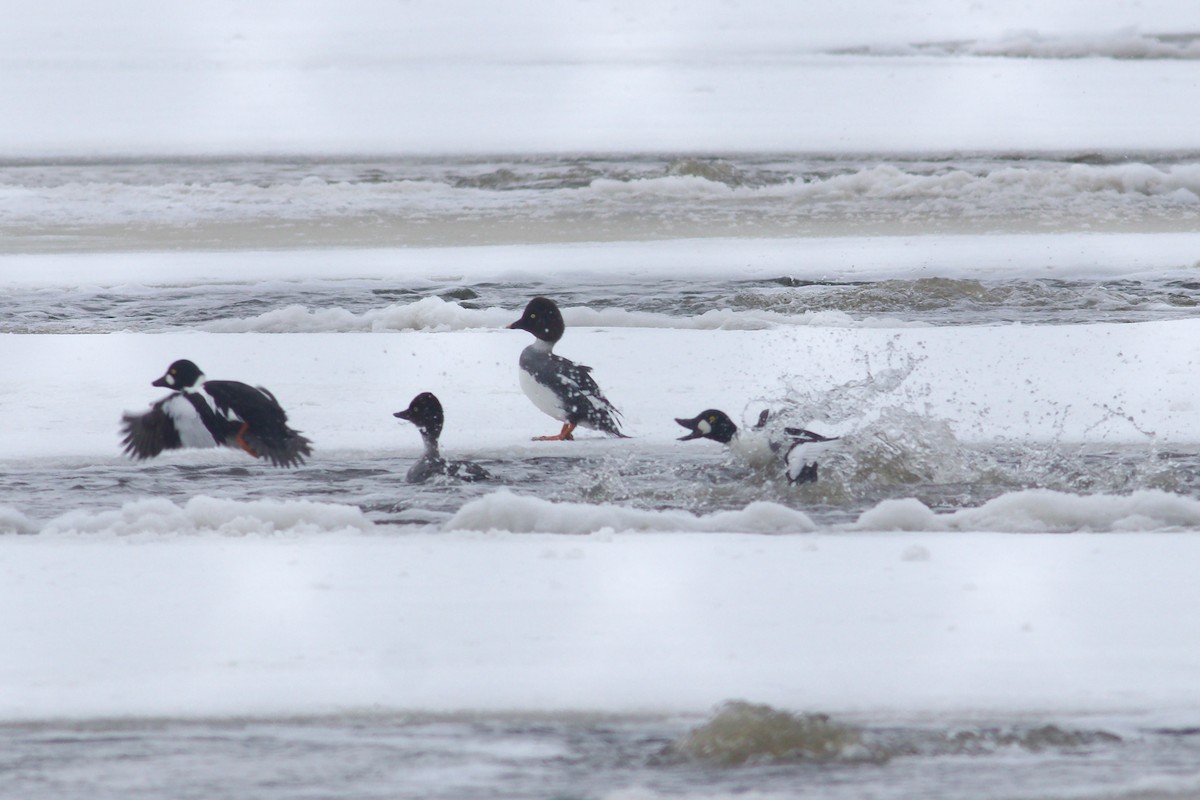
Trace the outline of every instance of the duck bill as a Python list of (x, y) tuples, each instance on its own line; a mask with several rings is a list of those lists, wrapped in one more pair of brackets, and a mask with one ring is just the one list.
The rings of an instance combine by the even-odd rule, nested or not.
[(701, 432), (698, 427), (698, 418), (692, 419), (686, 419), (676, 418), (675, 421), (680, 425), (688, 429), (691, 432), (677, 439), (680, 441), (686, 441), (704, 437), (704, 433)]
[(155, 387), (170, 388), (170, 386), (167, 381), (167, 376), (165, 375), (153, 381), (151, 385)]
[(405, 411), (394, 412), (393, 416), (397, 418), (402, 419), (407, 421), (411, 421), (411, 410), (403, 410)]

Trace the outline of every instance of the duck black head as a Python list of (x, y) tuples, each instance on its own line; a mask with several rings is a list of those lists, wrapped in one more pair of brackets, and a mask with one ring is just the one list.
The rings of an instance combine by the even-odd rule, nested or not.
[(173, 362), (163, 376), (152, 382), (152, 386), (167, 388), (178, 391), (182, 391), (192, 387), (204, 377), (202, 371), (190, 360), (183, 359)]
[(737, 427), (725, 412), (715, 409), (709, 409), (695, 417), (688, 419), (676, 418), (676, 422), (691, 432), (680, 438), (680, 442), (700, 438), (708, 438), (718, 442), (728, 444), (737, 432)]
[(442, 406), (437, 397), (432, 392), (424, 392), (415, 396), (406, 410), (393, 413), (395, 417), (412, 422), (418, 429), (424, 437), (434, 442), (439, 438), (444, 422), (444, 414)]
[(527, 305), (520, 319), (507, 327), (511, 329), (527, 330), (540, 340), (553, 344), (561, 338), (566, 328), (560, 311), (554, 301), (544, 297), (534, 297)]

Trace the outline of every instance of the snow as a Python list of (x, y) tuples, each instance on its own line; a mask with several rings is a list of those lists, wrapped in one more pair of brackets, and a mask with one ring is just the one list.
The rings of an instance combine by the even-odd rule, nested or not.
[[(1199, 502), (1157, 490), (1083, 496), (1033, 489), (948, 513), (909, 498), (885, 501), (842, 526), (819, 528), (805, 512), (765, 502), (711, 515), (562, 503), (502, 490), (465, 503), (445, 525), (395, 531), (338, 502), (194, 497), (181, 505), (151, 496), (113, 508), (66, 509), (48, 519), (0, 506), (0, 719), (293, 715), (385, 710), (703, 710), (732, 696), (797, 709), (1034, 713), (1123, 711), (1192, 724), (1200, 710)], [(1058, 153), (1193, 151), (1200, 117), (1194, 64), (1200, 4), (1177, 0), (1038, 3), (1015, 13), (1008, 1), (844, 4), (524, 0), (519, 3), (221, 0), (192, 8), (138, 0), (100, 4), (51, 0), (11, 10), (0, 30), (0, 148), (8, 163), (185, 158), (595, 152)], [(716, 406), (737, 416), (752, 404), (834, 397), (824, 433), (849, 434), (902, 408), (966, 442), (1082, 442), (1142, 446), (1195, 443), (1200, 424), (1200, 320), (1056, 327), (927, 328), (717, 310), (692, 319), (570, 308), (561, 353), (586, 363), (624, 413), (632, 442), (579, 442), (580, 447), (684, 448), (672, 418)], [(390, 414), (419, 391), (437, 391), (447, 409), (446, 451), (522, 459), (546, 422), (518, 391), (514, 365), (528, 337), (500, 329), (518, 309), (470, 310), (432, 299), (359, 313), (337, 308), (285, 308), (184, 332), (0, 336), (0, 463), (11, 475), (36, 462), (118, 464), (118, 416), (156, 398), (148, 383), (176, 358), (193, 358), (211, 375), (269, 386), (315, 445), (314, 463), (417, 449)], [(0, 287), (157, 287), (235, 282), (599, 274), (637, 279), (724, 274), (862, 277), (929, 275), (1106, 277), (1195, 272), (1197, 239), (1186, 216), (1180, 232), (635, 242), (325, 251), (11, 253), (0, 258)], [(562, 202), (748, 197), (782, 204), (868, 198), (996, 208), (1126, 197), (1193, 214), (1200, 186), (1195, 164), (1076, 166), (1051, 178), (1024, 166), (977, 175), (958, 168), (920, 177), (880, 165), (808, 184), (752, 189), (691, 176), (599, 183)], [(2, 187), (0, 222), (120, 225), (337, 216), (339, 208), (404, 215), (413, 202), (474, 212), (493, 200), (442, 186), (350, 186), (306, 176), (268, 192), (240, 185)], [(165, 463), (228, 463), (237, 453), (165, 455)]]
[[(171, 14), (145, 0), (92, 4), (59, 0), (11, 14), (0, 36), (0, 104), (10, 112), (0, 133), (0, 149), (10, 156), (143, 156), (148, 154), (605, 152), (761, 150), (841, 152), (1048, 149), (1191, 149), (1200, 114), (1197, 104), (1178, 101), (1195, 91), (1189, 48), (1142, 47), (1140, 61), (1118, 60), (1136, 30), (1190, 33), (1200, 29), (1200, 12), (1187, 0), (1140, 3), (1116, 0), (1089, 5), (1084, 15), (1073, 2), (1050, 2), (1016, 10), (1001, 0), (963, 6), (948, 2), (907, 6), (865, 0), (829, 10), (785, 3), (727, 4), (712, 0), (697, 4), (523, 0), (493, 7), (473, 2), (355, 0), (333, 9), (327, 3), (219, 2)], [(1056, 49), (1014, 29), (1066, 43), (1069, 58), (1008, 58), (845, 55), (838, 52), (960, 40), (996, 43), (1009, 55), (1057, 55)]]
[(1029, 713), (1085, 708), (1100, 713), (1168, 709), (1166, 718), (1186, 719), (1200, 709), (1198, 615), (1174, 612), (1200, 602), (1193, 572), (1200, 544), (1194, 535), (1094, 534), (1020, 537), (987, 533), (790, 536), (668, 533), (363, 535), (332, 530), (315, 536), (204, 535), (169, 538), (58, 535), (4, 539), (0, 601), (7, 644), (0, 670), (0, 718), (293, 715), (395, 709), (695, 711), (746, 693), (777, 707), (927, 713), (946, 711)]
[[(623, 414), (626, 432), (649, 445), (686, 447), (673, 420), (709, 408), (723, 409), (737, 421), (750, 404), (813, 403), (811, 424), (830, 436), (856, 431), (896, 406), (948, 424), (959, 441), (1076, 442), (1135, 444), (1192, 442), (1200, 425), (1200, 380), (1194, 366), (1200, 355), (1200, 320), (1191, 319), (1134, 325), (902, 328), (793, 326), (767, 330), (695, 330), (660, 328), (570, 328), (556, 350), (595, 369), (594, 376)], [(163, 333), (159, 334), (0, 335), (0, 369), (10, 378), (3, 390), (19, 421), (0, 441), (0, 457), (116, 457), (119, 412), (143, 409), (162, 394), (148, 383), (177, 358), (191, 358), (210, 376), (267, 386), (288, 410), (291, 425), (314, 440), (314, 464), (329, 452), (389, 453), (403, 441), (390, 414), (422, 390), (441, 397), (448, 422), (441, 442), (448, 452), (504, 453), (545, 427), (545, 420), (518, 388), (516, 361), (529, 336), (503, 329), (444, 332), (306, 333), (301, 340), (270, 334)], [(656, 359), (628, 358), (632, 346), (656, 353)], [(454, 420), (488, 420), (488, 425), (465, 427)]]
[[(559, 244), (344, 249), (334, 257), (326, 250), (240, 250), (229, 252), (101, 252), (4, 255), (0, 288), (122, 287), (133, 292), (184, 285), (269, 283), (273, 281), (311, 282), (358, 279), (371, 281), (437, 279), (468, 282), (538, 280), (550, 274), (579, 281), (601, 278), (608, 281), (727, 277), (732, 262), (746, 279), (788, 276), (801, 280), (841, 279), (870, 280), (927, 276), (986, 279), (1012, 278), (1113, 279), (1192, 274), (1198, 263), (1195, 233), (1120, 233), (1087, 231), (1044, 234), (1015, 234), (912, 236), (865, 236), (687, 239)], [(435, 329), (492, 326), (501, 318), (491, 312), (476, 315), (453, 305), (427, 301), (412, 309), (437, 309), (437, 316), (393, 324), (396, 330), (418, 324)], [(619, 312), (581, 310), (568, 324), (619, 325)], [(390, 312), (380, 312), (339, 330), (363, 330)], [(291, 332), (320, 331), (322, 327), (297, 324)], [(326, 326), (325, 313), (337, 317), (337, 309), (310, 315)], [(634, 317), (638, 325), (651, 324), (645, 317)]]
[[(711, 152), (715, 151), (928, 152), (952, 150), (1057, 150), (1070, 140), (1073, 150), (1188, 150), (1194, 143), (1187, 132), (1200, 124), (1200, 109), (1177, 101), (1194, 90), (1191, 61), (1010, 60), (999, 64), (977, 58), (955, 65), (950, 75), (938, 59), (882, 58), (815, 55), (780, 59), (763, 82), (763, 66), (745, 61), (617, 64), (467, 62), (412, 67), (316, 69), (298, 75), (268, 64), (229, 84), (187, 86), (206, 75), (189, 66), (129, 68), (104, 64), (64, 76), (56, 67), (0, 73), (0, 101), (15, 112), (0, 134), (0, 146), (14, 157), (60, 157), (80, 153), (107, 158), (146, 154), (381, 153), (561, 153), (627, 151)], [(55, 104), (32, 102), (30, 98), (56, 96)], [(496, 84), (507, 87), (503, 94), (486, 90)], [(126, 86), (126, 93), (112, 94), (111, 86)], [(944, 92), (962, 97), (948, 104)]]

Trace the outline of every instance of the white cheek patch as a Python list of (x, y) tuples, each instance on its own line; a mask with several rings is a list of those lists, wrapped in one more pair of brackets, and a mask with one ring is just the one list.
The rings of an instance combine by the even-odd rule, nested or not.
[(702, 434), (707, 435), (712, 432), (712, 426), (705, 420), (700, 420), (697, 427), (701, 432)]

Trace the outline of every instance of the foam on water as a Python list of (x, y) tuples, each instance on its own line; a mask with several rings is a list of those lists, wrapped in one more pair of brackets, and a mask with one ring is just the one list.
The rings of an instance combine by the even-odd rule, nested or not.
[[(297, 305), (291, 305), (245, 319), (225, 319), (205, 323), (199, 326), (202, 330), (219, 333), (272, 332), (330, 332), (426, 330), (439, 332), (483, 328), (501, 329), (513, 320), (514, 310), (501, 308), (475, 309), (437, 297), (427, 297), (412, 303), (401, 303), (359, 312), (338, 308), (315, 309)], [(627, 328), (664, 328), (698, 330), (758, 330), (784, 325), (811, 324), (856, 324), (848, 316), (834, 312), (789, 315), (771, 311), (737, 311), (729, 309), (713, 309), (691, 317), (613, 308), (564, 307), (562, 311), (566, 323), (571, 326)]]
[(492, 173), (472, 175), (477, 166), (470, 161), (387, 160), (376, 162), (305, 161), (298, 164), (254, 161), (96, 163), (92, 164), (0, 164), (0, 189), (9, 200), (0, 227), (46, 229), (139, 224), (177, 226), (224, 222), (400, 218), (409, 223), (503, 220), (567, 223), (573, 217), (615, 221), (639, 216), (673, 228), (679, 224), (763, 226), (872, 217), (895, 220), (1032, 219), (1109, 219), (1118, 214), (1192, 220), (1200, 209), (1200, 168), (1183, 158), (1100, 164), (1048, 159), (970, 159), (954, 153), (926, 159), (899, 158), (881, 163), (852, 158), (824, 159), (786, 154), (762, 157), (718, 158), (645, 157), (641, 159), (545, 158), (494, 164)]
[(664, 281), (661, 292), (645, 293), (636, 284), (565, 281), (561, 283), (428, 281), (255, 282), (207, 285), (203, 292), (175, 287), (122, 286), (117, 288), (9, 290), (0, 301), (0, 332), (31, 333), (198, 330), (215, 333), (306, 333), (424, 331), (443, 332), (504, 327), (534, 293), (556, 297), (570, 326), (692, 330), (766, 330), (793, 327), (855, 328), (909, 328), (933, 326), (1023, 323), (1081, 324), (1185, 318), (1194, 315), (1200, 299), (1187, 275), (1087, 283), (1055, 280), (891, 279), (880, 281), (827, 281), (784, 277), (732, 281), (690, 280)]

